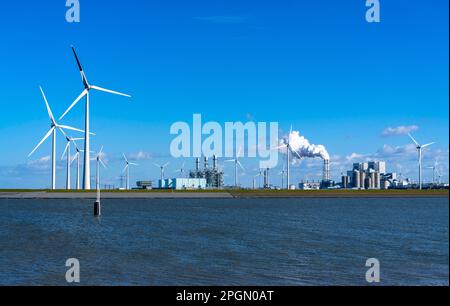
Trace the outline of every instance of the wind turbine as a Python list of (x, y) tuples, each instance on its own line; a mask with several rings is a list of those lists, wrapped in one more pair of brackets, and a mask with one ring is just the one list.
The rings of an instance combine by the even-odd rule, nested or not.
[(296, 155), (299, 159), (301, 159), (300, 155), (295, 151), (292, 148), (291, 144), (293, 128), (291, 124), (290, 132), (288, 137), (286, 143), (276, 148), (277, 149), (279, 150), (280, 149), (286, 148), (287, 157), (286, 160), (287, 166), (286, 164), (287, 174), (287, 189), (291, 188), (290, 187), (290, 154), (291, 152)]
[[(72, 159), (71, 164), (73, 164), (76, 159), (76, 190), (80, 190), (80, 153), (81, 151), (77, 145), (75, 140), (73, 140), (73, 142), (75, 146), (76, 152)], [(83, 139), (84, 141), (84, 138)]]
[(46, 105), (47, 111), (51, 122), (50, 129), (44, 137), (28, 156), (31, 157), (42, 144), (52, 135), (52, 180), (51, 185), (53, 190), (57, 189), (56, 188), (56, 131), (57, 129), (65, 136), (64, 130), (70, 130), (79, 132), (83, 133), (85, 131), (64, 125), (61, 125), (57, 123), (54, 117), (42, 87), (39, 87)]
[(432, 145), (436, 143), (434, 142), (423, 145), (420, 145), (414, 138), (411, 134), (408, 134), (408, 135), (414, 143), (416, 146), (417, 151), (418, 149), (418, 155), (419, 173), (419, 189), (422, 190), (422, 150), (427, 147)]
[(260, 190), (261, 188), (261, 178), (263, 175), (263, 171), (262, 169), (258, 169), (258, 174), (254, 177), (258, 177), (258, 184)]
[(86, 98), (85, 109), (85, 134), (84, 157), (83, 186), (83, 189), (89, 190), (91, 186), (90, 179), (90, 90), (95, 90), (113, 94), (128, 97), (132, 96), (125, 94), (96, 86), (89, 83), (80, 62), (73, 46), (72, 45), (72, 50), (76, 59), (81, 76), (84, 87), (83, 91), (63, 114), (60, 118), (60, 120), (65, 117), (70, 110), (84, 97)]
[(70, 147), (71, 149), (71, 143), (77, 140), (83, 140), (83, 138), (72, 138), (63, 133), (65, 136), (67, 143), (67, 144), (61, 158), (62, 161), (63, 159), (65, 154), (67, 153), (66, 160), (67, 158), (66, 173), (66, 189), (69, 190), (71, 189), (71, 180), (70, 167), (72, 162), (71, 161), (71, 153)]
[(238, 167), (239, 167), (244, 171), (245, 171), (244, 167), (242, 165), (239, 160), (239, 157), (242, 149), (240, 147), (239, 150), (235, 158), (236, 159), (227, 160), (224, 162), (234, 162), (235, 164), (235, 186), (237, 189), (238, 185)]
[(126, 189), (129, 190), (130, 190), (129, 179), (129, 169), (130, 165), (137, 166), (139, 165), (135, 163), (133, 163), (128, 161), (128, 160), (124, 153), (123, 156), (126, 163), (126, 165), (123, 171), (123, 173), (126, 172)]
[(433, 173), (433, 184), (436, 184), (436, 174), (438, 173), (437, 168), (439, 164), (437, 159), (436, 158), (434, 165), (426, 168), (431, 169), (432, 169)]
[(154, 163), (154, 165), (159, 168), (160, 168), (161, 182), (164, 180), (164, 176), (165, 168), (171, 163), (167, 163), (163, 165), (161, 165)]
[(100, 190), (100, 165), (104, 166), (102, 167), (106, 169), (108, 169), (107, 168), (103, 160), (102, 161), (103, 148), (103, 146), (96, 156), (96, 189), (99, 190)]
[(280, 175), (281, 175), (282, 181), (281, 187), (282, 186), (283, 188), (284, 184), (284, 177), (286, 172), (284, 168), (282, 171), (277, 174)]
[[(183, 163), (180, 169), (179, 169), (174, 172), (179, 173), (180, 173), (180, 177), (183, 178), (184, 178), (184, 172), (185, 162), (183, 162)], [(159, 167), (158, 165), (157, 167)]]

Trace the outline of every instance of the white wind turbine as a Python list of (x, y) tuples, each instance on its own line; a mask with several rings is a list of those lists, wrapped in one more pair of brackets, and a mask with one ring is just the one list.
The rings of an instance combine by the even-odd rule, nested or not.
[[(73, 140), (73, 144), (75, 145), (76, 152), (73, 157), (71, 163), (72, 165), (76, 160), (76, 190), (80, 190), (80, 152), (82, 152), (79, 148), (77, 144), (76, 145), (76, 140)], [(84, 140), (84, 138), (83, 138), (79, 140)]]
[(129, 171), (130, 165), (137, 166), (139, 165), (135, 163), (133, 163), (128, 161), (128, 160), (124, 153), (123, 156), (126, 163), (126, 165), (123, 171), (124, 174), (126, 171), (126, 189), (129, 190), (130, 190), (129, 177)]
[(278, 175), (281, 175), (282, 183), (281, 185), (283, 188), (284, 184), (284, 177), (286, 172), (287, 171), (283, 168), (281, 172), (278, 173)]
[(160, 165), (156, 163), (154, 163), (155, 166), (160, 169), (160, 171), (161, 183), (164, 179), (164, 175), (165, 169), (170, 163), (167, 163), (163, 165)]
[(70, 130), (79, 132), (83, 133), (85, 131), (64, 125), (61, 125), (57, 123), (54, 117), (42, 87), (39, 87), (46, 105), (47, 111), (51, 122), (50, 129), (44, 137), (28, 156), (31, 157), (42, 144), (52, 135), (52, 180), (51, 185), (53, 190), (57, 189), (56, 188), (56, 131), (57, 129), (65, 136), (64, 130)]
[(418, 149), (418, 155), (419, 173), (419, 189), (422, 190), (422, 156), (423, 158), (422, 150), (427, 147), (432, 145), (436, 143), (434, 142), (423, 145), (420, 145), (414, 138), (411, 134), (408, 134), (408, 135), (414, 143), (416, 146), (417, 151)]
[(433, 173), (433, 184), (436, 184), (436, 174), (438, 174), (438, 172), (437, 168), (439, 164), (437, 159), (436, 158), (434, 165), (426, 168), (431, 169), (432, 169)]
[(180, 173), (180, 177), (183, 178), (184, 178), (184, 171), (185, 173), (184, 169), (185, 167), (185, 163), (184, 161), (180, 169), (176, 170), (175, 173)]
[(226, 160), (225, 162), (234, 162), (235, 166), (235, 187), (237, 188), (239, 186), (238, 183), (238, 167), (239, 167), (244, 171), (245, 171), (244, 167), (242, 165), (239, 160), (240, 154), (242, 150), (242, 148), (239, 148), (239, 150), (235, 158), (230, 160)]
[(286, 152), (287, 156), (286, 160), (287, 178), (287, 189), (291, 188), (290, 187), (290, 154), (291, 152), (296, 155), (299, 159), (301, 159), (300, 155), (295, 151), (293, 150), (291, 145), (292, 135), (293, 129), (291, 124), (290, 132), (286, 142), (286, 143), (276, 148), (276, 149), (280, 150), (281, 149), (286, 148)]
[(70, 110), (84, 97), (86, 97), (85, 110), (85, 134), (84, 157), (83, 186), (83, 189), (87, 190), (91, 189), (90, 176), (90, 111), (90, 90), (95, 90), (113, 94), (128, 97), (132, 96), (125, 94), (96, 86), (89, 83), (83, 70), (77, 55), (75, 51), (74, 47), (71, 47), (78, 65), (84, 87), (83, 91), (64, 113), (60, 118), (60, 120), (65, 117)]
[(258, 174), (254, 177), (258, 177), (258, 186), (260, 190), (261, 188), (261, 179), (263, 175), (263, 169), (256, 169), (258, 170)]
[(67, 144), (61, 158), (62, 161), (67, 152), (66, 160), (67, 158), (66, 173), (66, 189), (69, 190), (71, 189), (71, 176), (70, 169), (72, 161), (71, 160), (71, 143), (73, 142), (76, 147), (75, 141), (79, 140), (83, 140), (85, 138), (73, 138), (68, 136), (64, 133), (67, 143)]
[(100, 165), (104, 166), (102, 167), (106, 169), (107, 169), (107, 167), (102, 159), (103, 153), (103, 146), (97, 155), (96, 154), (96, 160), (96, 190), (100, 190)]

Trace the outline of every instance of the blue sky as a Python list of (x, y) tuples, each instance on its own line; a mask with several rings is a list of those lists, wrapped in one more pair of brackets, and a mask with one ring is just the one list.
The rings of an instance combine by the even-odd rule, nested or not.
[[(416, 178), (415, 155), (405, 135), (382, 136), (387, 127), (416, 126), (414, 134), (421, 142), (436, 141), (436, 145), (425, 154), (425, 163), (431, 164), (439, 157), (444, 177), (448, 181), (448, 129), (449, 125), (448, 66), (448, 0), (431, 1), (381, 0), (381, 24), (370, 24), (365, 21), (365, 0), (343, 1), (193, 0), (129, 1), (81, 0), (81, 23), (70, 24), (65, 21), (65, 0), (42, 0), (38, 1), (15, 1), (2, 4), (0, 27), (2, 33), (0, 86), (2, 111), (0, 115), (0, 187), (49, 187), (49, 141), (30, 160), (26, 157), (50, 126), (38, 86), (43, 86), (54, 112), (60, 115), (83, 89), (70, 46), (75, 45), (89, 80), (98, 85), (133, 94), (131, 100), (100, 93), (92, 94), (92, 128), (97, 135), (92, 144), (94, 150), (104, 144), (109, 166), (103, 175), (106, 183), (117, 184), (122, 167), (121, 153), (136, 157), (141, 166), (132, 170), (132, 180), (158, 178), (159, 171), (152, 163), (172, 162), (168, 172), (173, 173), (184, 161), (169, 158), (170, 126), (175, 121), (192, 121), (192, 113), (201, 113), (205, 121), (277, 121), (285, 132), (291, 124), (313, 143), (325, 145), (334, 160), (334, 178), (352, 162), (370, 158), (387, 159), (389, 169)], [(292, 174), (295, 180), (320, 178), (320, 160), (307, 160)], [(80, 104), (63, 122), (78, 127), (83, 127), (83, 109)], [(249, 184), (258, 160), (243, 160), (248, 174), (241, 180)], [(59, 187), (63, 186), (64, 174), (62, 161), (57, 175)], [(227, 183), (232, 183), (232, 165), (226, 165)], [(60, 136), (57, 151), (61, 154), (64, 143)]]

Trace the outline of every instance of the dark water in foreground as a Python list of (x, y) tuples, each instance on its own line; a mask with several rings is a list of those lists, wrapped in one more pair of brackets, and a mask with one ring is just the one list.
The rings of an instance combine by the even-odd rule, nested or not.
[(448, 198), (395, 199), (283, 199), (115, 200), (103, 200), (103, 216), (100, 221), (92, 217), (93, 201), (79, 200), (0, 200), (0, 285), (65, 285), (66, 262), (67, 258), (77, 258), (81, 263), (81, 285), (331, 285), (365, 285), (366, 259), (375, 257), (381, 262), (381, 285), (449, 285)]

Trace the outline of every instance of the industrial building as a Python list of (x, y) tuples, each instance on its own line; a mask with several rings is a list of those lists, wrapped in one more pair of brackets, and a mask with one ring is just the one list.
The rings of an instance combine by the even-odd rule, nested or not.
[(318, 190), (322, 188), (322, 182), (310, 182), (306, 181), (308, 182), (301, 182), (299, 185), (299, 189), (302, 190)]
[(213, 189), (220, 189), (224, 187), (224, 172), (218, 168), (218, 160), (215, 154), (213, 157), (213, 164), (211, 168), (209, 165), (209, 161), (207, 157), (204, 158), (204, 167), (202, 170), (200, 167), (200, 159), (197, 157), (196, 162), (195, 170), (190, 171), (189, 176), (192, 179), (206, 179), (206, 188)]
[(151, 181), (140, 181), (136, 182), (136, 185), (138, 189), (145, 190), (150, 190), (152, 189), (152, 185), (153, 185)]
[(386, 173), (386, 163), (383, 161), (371, 161), (373, 162), (354, 163), (352, 170), (347, 172), (347, 175), (342, 175), (341, 188), (364, 189), (389, 189), (394, 181), (396, 181), (397, 178), (395, 173)]
[(207, 187), (206, 179), (188, 178), (175, 178), (173, 179), (169, 179), (159, 180), (159, 188), (162, 189), (185, 190), (193, 190), (206, 189)]

